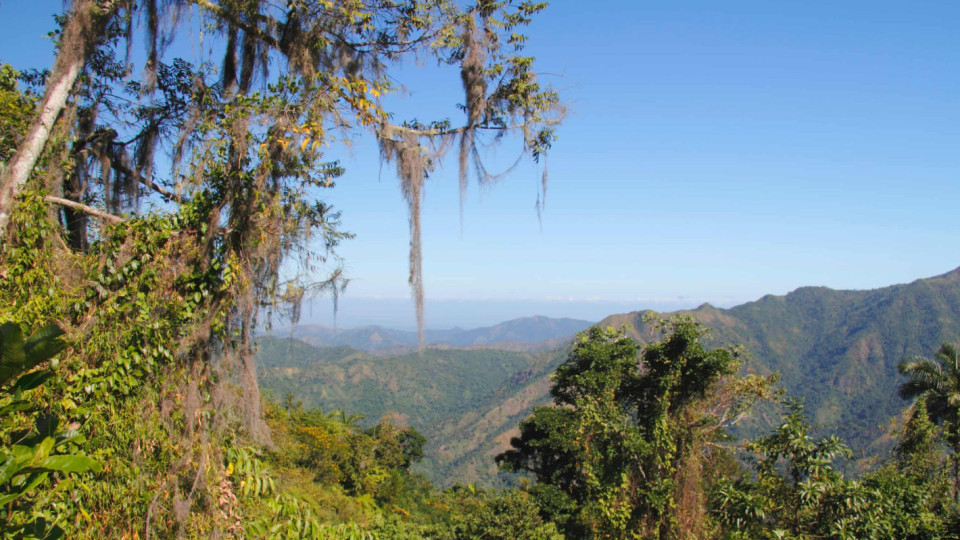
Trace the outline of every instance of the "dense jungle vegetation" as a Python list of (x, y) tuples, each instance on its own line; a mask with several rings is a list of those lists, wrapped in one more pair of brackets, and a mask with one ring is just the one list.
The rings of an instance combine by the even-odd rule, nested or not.
[[(615, 330), (591, 329), (580, 337), (556, 372), (551, 392), (556, 406), (538, 408), (498, 464), (515, 475), (515, 488), (494, 491), (463, 484), (440, 491), (409, 469), (423, 457), (424, 437), (414, 429), (385, 419), (365, 429), (349, 411), (319, 411), (287, 398), (276, 404), (262, 398), (256, 375), (254, 335), (273, 316), (298, 319), (300, 300), (312, 290), (341, 291), (343, 280), (334, 249), (349, 234), (339, 229), (337, 212), (322, 201), (344, 170), (327, 152), (340, 140), (365, 133), (379, 141), (383, 160), (395, 165), (410, 216), (410, 281), (422, 330), (422, 289), (419, 214), (424, 179), (452, 147), (459, 158), (461, 187), (472, 177), (490, 180), (478, 147), (484, 138), (515, 144), (536, 161), (548, 150), (563, 111), (557, 93), (538, 83), (520, 31), (545, 4), (486, 0), (465, 6), (451, 1), (295, 0), (282, 5), (260, 0), (75, 0), (55, 20), (56, 61), (50, 70), (0, 71), (0, 531), (6, 538), (530, 538), (956, 538), (959, 431), (957, 351), (946, 345), (935, 359), (910, 359), (901, 368), (911, 378), (902, 393), (920, 398), (908, 413), (893, 456), (873, 472), (853, 481), (835, 471), (831, 460), (848, 452), (838, 438), (813, 438), (800, 405), (789, 401), (782, 424), (772, 433), (738, 447), (724, 433), (758, 401), (779, 400), (772, 377), (740, 373), (737, 350), (704, 347), (702, 328), (687, 318), (661, 323), (661, 339), (642, 348)], [(462, 120), (397, 121), (380, 99), (396, 87), (392, 68), (414, 57), (430, 57), (463, 81)], [(198, 62), (164, 55), (185, 25), (196, 20), (214, 37), (219, 57)], [(133, 43), (148, 43), (139, 66)]]

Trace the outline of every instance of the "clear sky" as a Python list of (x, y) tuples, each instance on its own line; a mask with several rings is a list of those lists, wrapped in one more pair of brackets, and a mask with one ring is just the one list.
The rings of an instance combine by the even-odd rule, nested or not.
[[(960, 265), (956, 251), (960, 237), (960, 2), (920, 2), (614, 1), (590, 3), (556, 0), (531, 26), (529, 52), (537, 57), (543, 79), (557, 87), (572, 110), (548, 159), (550, 180), (542, 223), (535, 213), (539, 168), (525, 164), (500, 183), (482, 191), (471, 185), (462, 233), (460, 228), (456, 164), (452, 160), (428, 181), (423, 217), (424, 270), (430, 327), (494, 323), (499, 318), (541, 313), (593, 319), (609, 312), (698, 306), (702, 301), (727, 306), (807, 285), (865, 289), (941, 274)], [(410, 327), (413, 317), (407, 286), (408, 219), (395, 176), (380, 164), (372, 140), (361, 140), (342, 159), (348, 170), (328, 200), (343, 211), (343, 228), (358, 235), (339, 249), (353, 280), (341, 304), (348, 323), (374, 322)], [(49, 65), (49, 14), (62, 3), (4, 0), (0, 5), (0, 59), (19, 68)], [(401, 117), (455, 116), (461, 86), (456, 71), (438, 72), (431, 66), (405, 68), (397, 75), (409, 92), (394, 99)], [(509, 162), (515, 151), (504, 146), (493, 159)]]

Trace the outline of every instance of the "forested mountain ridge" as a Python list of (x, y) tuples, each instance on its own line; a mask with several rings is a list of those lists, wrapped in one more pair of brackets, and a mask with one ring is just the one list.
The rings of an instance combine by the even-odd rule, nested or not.
[[(907, 404), (896, 395), (897, 386), (904, 380), (897, 372), (897, 364), (909, 355), (931, 355), (942, 342), (954, 342), (960, 338), (960, 268), (942, 275), (872, 290), (835, 290), (824, 287), (802, 287), (783, 296), (769, 296), (725, 310), (706, 304), (694, 310), (679, 312), (692, 315), (714, 331), (705, 341), (712, 346), (742, 344), (749, 357), (744, 367), (761, 372), (780, 371), (783, 385), (790, 394), (806, 399), (808, 413), (824, 428), (834, 430), (857, 451), (867, 451), (870, 444), (883, 434), (880, 425), (885, 424)], [(640, 342), (650, 342), (654, 328), (643, 321), (644, 311), (606, 317), (598, 326), (629, 326), (628, 333)]]
[[(562, 340), (595, 324), (589, 321), (569, 318), (553, 318), (542, 316), (531, 316), (506, 321), (493, 326), (469, 329), (458, 328), (439, 330), (426, 330), (425, 339), (428, 344), (458, 347), (482, 347), (521, 351), (541, 348), (546, 341), (550, 349), (554, 340)], [(291, 328), (279, 329), (268, 334), (277, 337), (294, 337), (312, 345), (328, 347), (344, 345), (366, 351), (385, 351), (391, 354), (407, 352), (418, 344), (417, 332), (393, 329), (380, 326), (366, 326), (349, 329), (337, 329), (316, 325), (299, 325)]]

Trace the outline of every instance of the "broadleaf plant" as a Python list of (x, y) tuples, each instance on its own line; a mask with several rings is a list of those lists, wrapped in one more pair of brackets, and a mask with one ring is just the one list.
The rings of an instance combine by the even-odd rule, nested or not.
[[(64, 332), (56, 325), (45, 326), (25, 338), (19, 324), (7, 322), (0, 325), (0, 394), (7, 403), (0, 407), (0, 509), (0, 530), (5, 536), (51, 538), (62, 536), (64, 532), (54, 523), (49, 523), (44, 517), (33, 515), (33, 501), (30, 496), (48, 481), (51, 475), (63, 476), (101, 470), (101, 465), (92, 458), (70, 452), (81, 437), (74, 431), (59, 429), (59, 418), (36, 414), (36, 406), (23, 394), (37, 388), (55, 376), (49, 367), (28, 371), (50, 360), (65, 348), (65, 344), (60, 338)], [(37, 420), (28, 429), (18, 429), (34, 415)]]

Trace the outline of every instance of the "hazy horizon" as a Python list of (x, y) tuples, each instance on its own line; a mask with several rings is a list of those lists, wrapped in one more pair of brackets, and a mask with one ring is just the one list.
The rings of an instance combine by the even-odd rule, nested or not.
[[(662, 312), (693, 309), (705, 303), (722, 308), (728, 308), (757, 300), (766, 294), (783, 295), (801, 287), (824, 286), (835, 289), (845, 288), (813, 283), (804, 284), (787, 291), (770, 291), (752, 298), (698, 298), (679, 296), (669, 296), (616, 300), (564, 298), (548, 299), (425, 299), (426, 329), (443, 330), (455, 328), (469, 329), (491, 326), (518, 318), (541, 316), (553, 318), (568, 318), (597, 322), (610, 315), (647, 310)], [(347, 329), (369, 326), (380, 326), (400, 330), (416, 330), (413, 302), (408, 298), (352, 297), (348, 294), (339, 299), (338, 313), (334, 321), (332, 299), (323, 297), (304, 300), (299, 325), (317, 325)], [(886, 287), (937, 276), (953, 270), (953, 268), (934, 274), (917, 276), (898, 282), (851, 290), (862, 290)], [(289, 328), (289, 321), (275, 318), (274, 329)]]
[[(697, 307), (705, 302), (679, 298), (674, 300), (626, 301), (552, 300), (476, 300), (462, 299), (426, 300), (426, 327), (431, 330), (442, 330), (456, 328), (468, 329), (490, 326), (518, 318), (541, 316), (553, 318), (569, 318), (597, 322), (609, 315), (649, 309), (657, 311), (672, 311)], [(401, 330), (416, 330), (413, 301), (402, 298), (347, 298), (340, 298), (336, 324), (340, 330), (368, 326), (381, 326)], [(315, 324), (328, 327), (334, 327), (332, 300), (326, 297), (304, 301), (300, 325)], [(279, 321), (274, 324), (275, 328), (285, 328), (290, 326), (289, 322)], [(721, 307), (729, 307), (743, 302), (726, 303), (710, 302)]]

